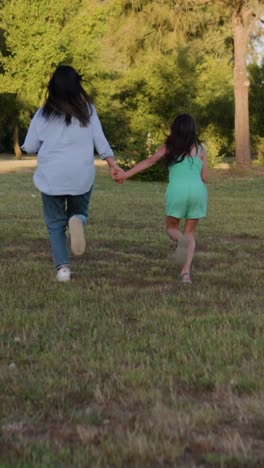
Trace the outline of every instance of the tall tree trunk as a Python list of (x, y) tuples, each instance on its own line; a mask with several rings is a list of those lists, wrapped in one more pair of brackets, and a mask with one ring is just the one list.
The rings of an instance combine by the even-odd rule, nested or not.
[(16, 124), (13, 131), (13, 147), (15, 154), (16, 159), (18, 160), (22, 159), (22, 152), (19, 145), (19, 129), (17, 124)]
[(251, 154), (250, 141), (249, 118), (249, 106), (248, 102), (249, 88), (249, 82), (246, 65), (247, 51), (248, 44), (252, 20), (252, 13), (249, 9), (249, 7), (244, 4), (236, 9), (232, 17), (234, 40), (234, 86), (235, 108), (235, 154), (237, 167), (248, 169), (251, 167)]

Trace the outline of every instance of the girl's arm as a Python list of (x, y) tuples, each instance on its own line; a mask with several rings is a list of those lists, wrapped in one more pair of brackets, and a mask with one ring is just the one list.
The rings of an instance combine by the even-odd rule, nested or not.
[(202, 151), (201, 152), (200, 157), (203, 163), (202, 171), (201, 172), (201, 178), (204, 183), (206, 183), (208, 178), (208, 170), (207, 155), (206, 151), (204, 147), (202, 147)]
[(116, 180), (120, 180), (120, 179), (124, 180), (129, 178), (140, 172), (141, 172), (147, 169), (155, 164), (165, 156), (166, 152), (166, 145), (164, 144), (163, 143), (153, 155), (135, 165), (134, 167), (125, 172), (120, 173), (116, 174), (115, 179)]

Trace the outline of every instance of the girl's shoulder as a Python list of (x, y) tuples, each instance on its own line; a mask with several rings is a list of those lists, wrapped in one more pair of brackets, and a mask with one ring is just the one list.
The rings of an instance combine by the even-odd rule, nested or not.
[(199, 158), (203, 161), (206, 159), (206, 149), (204, 145), (200, 143), (198, 146), (198, 150), (197, 154)]
[(206, 147), (203, 145), (201, 144), (199, 145), (201, 149), (200, 150), (200, 158), (202, 159), (206, 158), (206, 153), (207, 155), (206, 151)]
[(186, 156), (196, 159), (201, 159), (203, 154), (204, 154), (204, 147), (201, 143), (197, 142), (198, 143), (193, 144), (190, 150), (188, 155)]

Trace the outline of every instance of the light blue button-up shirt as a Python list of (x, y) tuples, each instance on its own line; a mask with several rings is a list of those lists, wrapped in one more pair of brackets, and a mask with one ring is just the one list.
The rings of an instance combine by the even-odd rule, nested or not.
[(105, 159), (113, 156), (113, 152), (103, 132), (102, 127), (94, 106), (92, 106), (92, 114), (87, 127), (82, 127), (78, 119), (73, 117), (70, 125), (66, 125), (64, 118), (54, 118), (46, 119), (42, 114), (42, 108), (38, 109), (31, 122), (22, 149), (28, 153), (37, 153), (37, 168), (33, 177), (34, 183), (38, 190), (48, 195), (80, 195), (89, 191), (93, 184), (95, 175), (94, 158), (94, 149), (98, 153), (101, 159)]

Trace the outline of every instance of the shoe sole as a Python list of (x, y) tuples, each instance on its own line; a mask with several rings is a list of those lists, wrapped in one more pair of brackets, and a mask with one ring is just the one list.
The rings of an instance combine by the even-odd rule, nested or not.
[(85, 238), (84, 235), (83, 224), (81, 220), (77, 217), (71, 217), (69, 221), (69, 228), (71, 239), (71, 249), (73, 254), (77, 256), (79, 256), (83, 254), (85, 250), (86, 244)]
[(58, 278), (57, 276), (56, 280), (59, 282), (69, 282), (71, 278), (70, 277), (66, 278)]
[(178, 242), (178, 245), (175, 251), (174, 258), (175, 263), (182, 266), (185, 264), (187, 257), (188, 249), (188, 245), (189, 241), (187, 237), (183, 236)]

